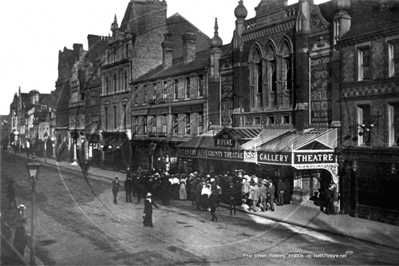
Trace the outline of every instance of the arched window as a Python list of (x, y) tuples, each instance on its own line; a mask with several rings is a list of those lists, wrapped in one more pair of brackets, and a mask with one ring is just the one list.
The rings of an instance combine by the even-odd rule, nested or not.
[(282, 58), (282, 74), (281, 72), (282, 78), (281, 76), (282, 84), (282, 89), (281, 94), (282, 92), (281, 104), (284, 105), (291, 105), (292, 103), (293, 78), (293, 72), (294, 74), (293, 68), (292, 51), (290, 42), (286, 39), (287, 40), (284, 40), (281, 52)]
[(283, 88), (286, 90), (291, 90), (292, 88), (292, 72), (293, 74), (292, 67), (292, 56), (290, 51), (290, 47), (288, 41), (284, 41), (284, 43), (282, 51), (282, 59), (283, 57), (282, 64), (282, 74)]
[(268, 106), (272, 106), (276, 105), (277, 87), (277, 65), (275, 49), (273, 45), (269, 44), (267, 47), (267, 81), (268, 99), (267, 104), (268, 102)]
[(262, 107), (263, 105), (263, 66), (262, 55), (261, 50), (257, 47), (256, 47), (251, 54), (250, 61), (250, 98), (251, 106), (257, 108)]

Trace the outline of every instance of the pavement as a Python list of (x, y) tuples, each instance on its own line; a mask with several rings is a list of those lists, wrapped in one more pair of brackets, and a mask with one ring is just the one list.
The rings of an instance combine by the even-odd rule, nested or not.
[[(269, 211), (265, 212), (251, 212), (247, 210), (248, 206), (244, 205), (237, 207), (237, 211), (270, 219), (283, 223), (290, 224), (314, 230), (321, 232), (325, 232), (360, 240), (392, 248), (399, 249), (399, 226), (386, 224), (340, 214), (334, 215), (327, 215), (318, 208), (290, 204), (282, 206), (276, 206), (274, 212)], [(126, 173), (102, 169), (95, 167), (90, 167), (88, 178), (110, 182), (117, 174), (122, 182), (125, 181)], [(53, 165), (61, 168), (65, 168), (81, 172), (79, 165), (73, 165), (69, 162), (58, 162), (53, 158), (45, 158), (37, 157), (36, 160), (43, 164)], [(26, 157), (26, 153), (17, 153), (17, 156)], [(191, 205), (191, 201), (186, 201), (186, 205)], [(228, 207), (228, 205), (222, 203), (221, 207)], [(8, 150), (9, 153), (15, 153), (12, 151)]]

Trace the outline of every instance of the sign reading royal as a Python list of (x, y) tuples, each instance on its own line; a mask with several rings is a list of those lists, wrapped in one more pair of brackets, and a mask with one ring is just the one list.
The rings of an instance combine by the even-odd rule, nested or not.
[(235, 145), (235, 140), (230, 138), (229, 138), (228, 134), (224, 134), (217, 138), (215, 138), (215, 144), (213, 145), (217, 146), (232, 147), (236, 146)]
[(308, 164), (327, 163), (335, 163), (335, 158), (334, 153), (296, 153), (294, 156), (294, 163), (297, 164)]
[(292, 158), (291, 160), (292, 156), (291, 153), (283, 153), (263, 152), (258, 152), (258, 163), (262, 164), (291, 164)]
[(231, 151), (213, 150), (207, 150), (207, 156), (208, 158), (212, 158), (226, 160), (232, 160), (243, 161), (244, 159), (244, 155), (243, 151)]

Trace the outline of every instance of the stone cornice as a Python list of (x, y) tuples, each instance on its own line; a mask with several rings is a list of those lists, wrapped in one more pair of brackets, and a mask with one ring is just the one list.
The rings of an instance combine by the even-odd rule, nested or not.
[(255, 39), (273, 35), (282, 32), (293, 29), (295, 25), (295, 21), (292, 21), (294, 20), (284, 23), (271, 27), (266, 28), (262, 30), (257, 29), (253, 32), (249, 32), (244, 35), (243, 36), (243, 41), (246, 42)]

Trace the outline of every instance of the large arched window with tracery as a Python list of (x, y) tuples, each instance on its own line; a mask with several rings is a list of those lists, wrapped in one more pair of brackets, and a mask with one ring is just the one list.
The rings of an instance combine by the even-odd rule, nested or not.
[(284, 105), (290, 105), (292, 101), (293, 79), (293, 62), (292, 51), (290, 42), (286, 39), (283, 43), (281, 52), (282, 58), (282, 93), (283, 95), (281, 104)]
[(250, 101), (251, 107), (258, 108), (262, 106), (263, 106), (263, 64), (262, 55), (261, 51), (259, 47), (255, 47), (252, 51), (250, 58)]
[(275, 48), (272, 44), (268, 44), (266, 49), (267, 71), (267, 105), (268, 107), (276, 105), (275, 101), (276, 97), (277, 89), (277, 64)]

